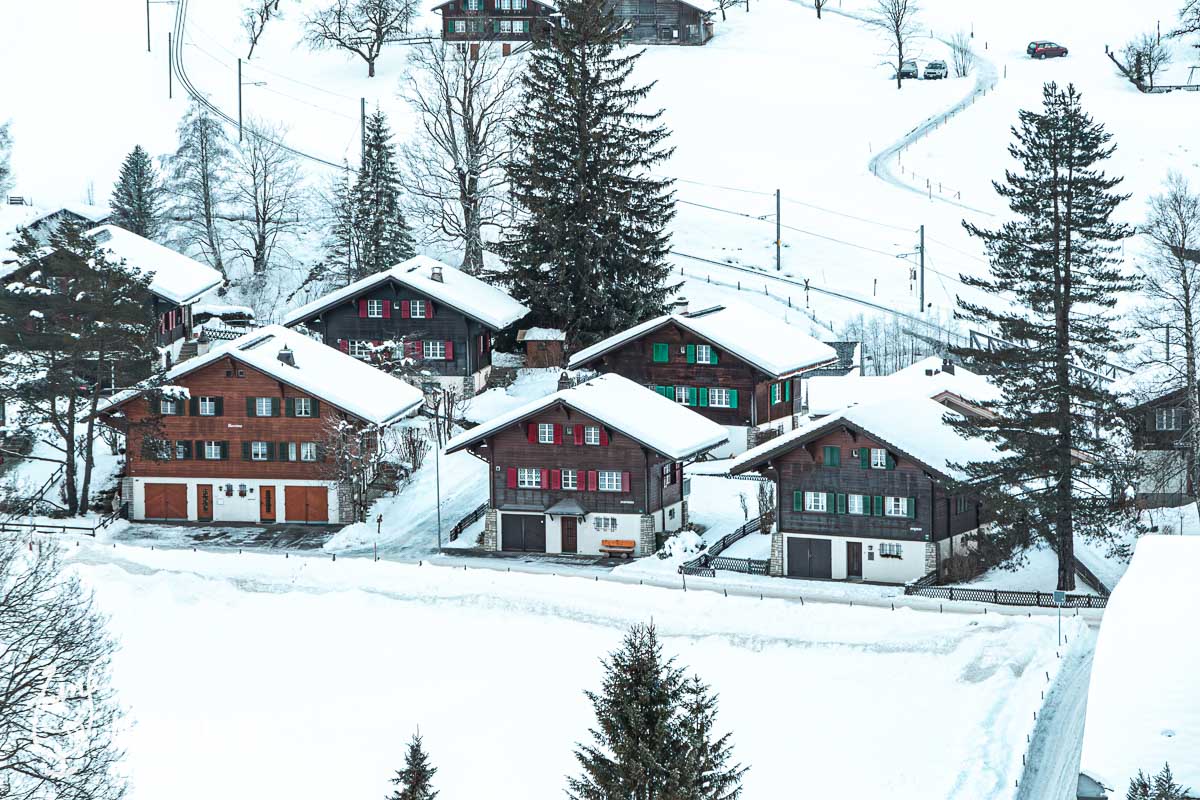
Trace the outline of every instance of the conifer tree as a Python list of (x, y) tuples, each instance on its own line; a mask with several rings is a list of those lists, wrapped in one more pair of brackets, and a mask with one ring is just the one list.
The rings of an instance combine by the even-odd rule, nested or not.
[(714, 739), (714, 726), (717, 710), (717, 701), (699, 676), (694, 676), (683, 686), (682, 723), (686, 754), (681, 771), (683, 790), (680, 797), (689, 800), (736, 800), (741, 794), (741, 779), (747, 769), (739, 764), (731, 765), (732, 751), (730, 732)]
[(198, 251), (201, 257), (228, 280), (223, 253), (225, 236), (221, 218), (232, 195), (226, 187), (230, 181), (233, 152), (221, 122), (200, 105), (193, 103), (178, 126), (179, 143), (176, 152), (168, 160), (168, 183), (174, 203), (173, 212), (182, 232), (181, 243), (186, 249)]
[(1127, 791), (1126, 800), (1188, 800), (1190, 790), (1175, 783), (1169, 764), (1164, 764), (1163, 769), (1152, 778), (1146, 775), (1140, 770), (1135, 778), (1131, 779), (1129, 787)]
[(427, 753), (423, 750), (423, 741), (418, 731), (413, 737), (406, 752), (404, 768), (398, 771), (391, 781), (397, 787), (387, 800), (434, 800), (439, 793), (432, 788), (432, 780), (438, 769), (430, 765)]
[(144, 149), (139, 145), (126, 157), (110, 200), (113, 224), (149, 239), (156, 239), (162, 226), (162, 193), (158, 177), (150, 158)]
[(515, 297), (531, 307), (530, 323), (564, 328), (574, 343), (586, 344), (664, 312), (669, 236), (665, 228), (674, 215), (672, 181), (653, 177), (649, 171), (671, 155), (665, 144), (669, 131), (658, 122), (662, 111), (647, 113), (635, 109), (647, 98), (654, 84), (635, 85), (630, 78), (641, 53), (618, 50), (625, 26), (605, 0), (566, 0), (560, 5), (561, 19), (533, 49), (522, 78), (523, 103), (512, 125), (513, 157), (507, 168), (512, 197), (521, 213), (498, 250), (509, 266), (503, 276)]
[(359, 241), (359, 263), (355, 279), (379, 272), (415, 255), (414, 242), (401, 208), (401, 190), (395, 149), (385, 115), (377, 109), (367, 120), (364, 161), (352, 191), (354, 205), (353, 222)]
[(6, 121), (0, 125), (0, 195), (6, 194), (12, 187), (14, 183), (11, 165), (11, 156), (12, 142), (10, 126), (12, 122)]
[(1000, 449), (1000, 460), (965, 464), (965, 471), (996, 515), (996, 525), (978, 539), (985, 561), (1002, 561), (1040, 537), (1052, 543), (1058, 555), (1059, 590), (1075, 589), (1074, 536), (1109, 540), (1121, 516), (1117, 502), (1127, 433), (1116, 396), (1096, 375), (1111, 357), (1128, 349), (1126, 336), (1112, 310), (1121, 295), (1136, 285), (1121, 268), (1118, 247), (1131, 230), (1110, 218), (1126, 196), (1114, 192), (1122, 179), (1106, 176), (1100, 165), (1112, 155), (1111, 136), (1083, 110), (1080, 95), (1072, 85), (1062, 92), (1053, 82), (1045, 86), (1041, 111), (1022, 111), (1009, 152), (1021, 164), (1021, 171), (1009, 171), (995, 189), (1008, 203), (1014, 218), (991, 231), (963, 222), (969, 232), (982, 240), (990, 259), (990, 276), (962, 276), (965, 284), (992, 298), (986, 303), (959, 298), (959, 316), (984, 327), (1009, 344), (993, 349), (958, 348), (955, 352), (996, 384), (1000, 398), (984, 404), (992, 416), (966, 418), (953, 423), (964, 435), (986, 439)]

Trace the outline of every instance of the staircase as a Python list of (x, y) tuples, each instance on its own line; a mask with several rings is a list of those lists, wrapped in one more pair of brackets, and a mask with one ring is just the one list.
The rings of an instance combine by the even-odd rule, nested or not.
[(194, 340), (188, 340), (182, 344), (176, 363), (180, 363), (198, 355), (198, 343)]

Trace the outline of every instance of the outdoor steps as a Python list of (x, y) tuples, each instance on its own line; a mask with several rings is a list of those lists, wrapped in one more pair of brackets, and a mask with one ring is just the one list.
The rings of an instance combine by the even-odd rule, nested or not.
[(198, 346), (197, 342), (193, 340), (189, 340), (182, 345), (176, 363), (180, 363), (198, 355)]

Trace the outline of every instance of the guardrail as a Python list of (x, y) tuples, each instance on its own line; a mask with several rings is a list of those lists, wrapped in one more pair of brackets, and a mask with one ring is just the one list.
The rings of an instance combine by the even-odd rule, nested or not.
[[(972, 589), (949, 586), (918, 586), (919, 581), (905, 586), (904, 595), (926, 597), (956, 601), (984, 602), (1001, 605), (1048, 607), (1056, 607), (1053, 593), (1005, 590), (1001, 589)], [(1066, 594), (1062, 608), (1106, 608), (1108, 598), (1105, 596)]]

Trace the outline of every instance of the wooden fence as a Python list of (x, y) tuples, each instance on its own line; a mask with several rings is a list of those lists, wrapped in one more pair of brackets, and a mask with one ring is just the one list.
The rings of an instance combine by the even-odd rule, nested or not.
[(769, 575), (769, 560), (719, 557), (721, 552), (750, 533), (761, 530), (763, 518), (759, 517), (751, 520), (733, 532), (724, 536), (708, 547), (706, 551), (690, 561), (684, 563), (679, 568), (680, 574), (714, 577), (716, 569), (758, 575)]
[(94, 524), (74, 524), (68, 521), (60, 522), (53, 520), (31, 523), (18, 522), (11, 518), (0, 523), (0, 532), (57, 533), (78, 533), (95, 537), (97, 531), (105, 528), (117, 519), (127, 517), (129, 503), (125, 502), (117, 509), (103, 516)]
[(472, 524), (485, 515), (489, 504), (485, 502), (472, 511), (453, 526), (449, 535), (449, 540), (454, 541)]
[[(919, 585), (919, 581), (905, 586), (905, 595), (927, 597), (952, 601), (982, 602), (1003, 605), (1047, 607), (1056, 607), (1053, 593), (1005, 590), (1001, 589), (974, 589), (946, 586), (937, 586)], [(1108, 598), (1103, 596), (1066, 594), (1063, 608), (1106, 608)]]

